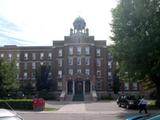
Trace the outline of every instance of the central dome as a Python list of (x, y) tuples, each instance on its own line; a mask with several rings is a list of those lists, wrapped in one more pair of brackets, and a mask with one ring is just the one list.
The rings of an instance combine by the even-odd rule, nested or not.
[(80, 17), (78, 17), (74, 20), (73, 25), (75, 30), (80, 31), (84, 29), (85, 29), (86, 23), (84, 19)]

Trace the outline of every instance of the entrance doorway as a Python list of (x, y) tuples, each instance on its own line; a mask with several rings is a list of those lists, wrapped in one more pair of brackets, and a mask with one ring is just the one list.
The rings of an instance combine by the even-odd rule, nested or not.
[(86, 80), (85, 83), (85, 92), (88, 93), (90, 92), (90, 80)]
[(75, 84), (75, 94), (83, 94), (83, 81), (76, 81)]
[(73, 85), (72, 80), (69, 80), (68, 83), (67, 87), (68, 89), (68, 94), (72, 94), (72, 83)]

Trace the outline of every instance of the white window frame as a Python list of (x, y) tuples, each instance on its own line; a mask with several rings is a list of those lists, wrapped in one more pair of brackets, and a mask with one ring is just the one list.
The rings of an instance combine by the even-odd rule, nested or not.
[(85, 59), (85, 65), (90, 65), (90, 59), (91, 58), (87, 57)]
[(62, 63), (62, 59), (58, 59), (58, 66), (61, 67), (62, 67), (63, 61)]
[(73, 65), (73, 58), (71, 57), (68, 58), (68, 63), (69, 65)]
[(63, 55), (62, 50), (63, 49), (59, 49), (58, 52), (58, 56), (61, 57)]
[(73, 75), (73, 69), (69, 69), (68, 72), (69, 75)]
[(58, 70), (58, 74), (59, 78), (62, 78), (62, 70)]
[(51, 61), (52, 57), (52, 53), (50, 53), (52, 52), (48, 53), (48, 57)]
[(24, 60), (28, 60), (28, 53), (24, 53)]
[(96, 65), (100, 67), (101, 65), (101, 59), (96, 59)]
[(1, 52), (1, 58), (5, 57), (4, 56), (3, 52), (2, 54)]
[(42, 53), (44, 52), (40, 53), (40, 60), (43, 60), (44, 58), (44, 53)]
[(85, 47), (85, 54), (88, 55), (90, 54), (90, 47)]
[(35, 71), (36, 67), (36, 63), (34, 62), (32, 62), (32, 69), (34, 69)]
[(96, 50), (96, 56), (101, 56), (101, 50), (102, 49), (98, 48)]
[(69, 55), (73, 55), (73, 47), (69, 47)]
[(77, 54), (80, 55), (82, 51), (82, 48), (78, 46), (77, 49)]
[(90, 70), (89, 69), (85, 69), (85, 73), (86, 75), (90, 75)]
[(81, 57), (77, 57), (77, 65), (81, 65)]
[(36, 60), (36, 53), (32, 53), (32, 60)]

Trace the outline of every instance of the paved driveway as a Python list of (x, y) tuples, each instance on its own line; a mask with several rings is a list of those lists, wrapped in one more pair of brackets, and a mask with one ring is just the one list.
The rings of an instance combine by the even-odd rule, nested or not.
[[(129, 116), (135, 114), (139, 113), (138, 112), (137, 110), (127, 110), (123, 108), (119, 108), (116, 103), (115, 101), (96, 102), (59, 102), (47, 101), (46, 106), (47, 107), (56, 108), (60, 110), (56, 111), (48, 111), (36, 112), (30, 111), (32, 112), (27, 112), (19, 111), (19, 112), (25, 120), (47, 120), (124, 120)], [(151, 112), (150, 110), (149, 112)]]

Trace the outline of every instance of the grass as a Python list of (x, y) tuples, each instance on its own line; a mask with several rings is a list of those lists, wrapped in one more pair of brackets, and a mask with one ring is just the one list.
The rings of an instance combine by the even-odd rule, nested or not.
[(59, 109), (55, 108), (45, 108), (44, 111), (57, 111)]
[(159, 109), (156, 105), (156, 101), (154, 100), (150, 100), (148, 104), (148, 109), (151, 110), (160, 110), (160, 107)]

